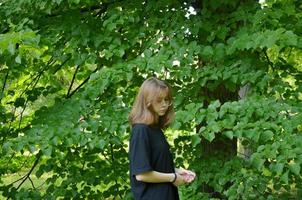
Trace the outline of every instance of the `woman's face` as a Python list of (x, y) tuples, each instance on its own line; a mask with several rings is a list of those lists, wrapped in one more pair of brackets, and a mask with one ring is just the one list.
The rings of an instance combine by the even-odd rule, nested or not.
[(154, 101), (152, 104), (154, 112), (159, 116), (164, 116), (168, 109), (170, 105), (171, 107), (172, 102), (170, 101), (168, 97), (168, 93), (166, 92), (162, 92)]

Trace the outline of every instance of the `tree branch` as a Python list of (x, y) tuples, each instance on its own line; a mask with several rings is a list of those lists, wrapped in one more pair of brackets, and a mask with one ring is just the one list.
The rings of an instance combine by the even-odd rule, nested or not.
[(263, 52), (265, 56), (267, 61), (268, 61), (268, 63), (271, 67), (274, 72), (274, 68), (273, 64), (270, 60), (265, 49), (264, 48)]
[[(80, 13), (83, 13), (96, 10), (101, 9), (102, 9), (102, 6), (100, 5), (94, 5), (90, 7), (85, 7), (80, 9)], [(54, 17), (61, 16), (64, 11), (70, 11), (70, 9), (68, 10), (60, 10), (56, 12), (55, 12), (52, 14), (47, 15), (46, 17)], [(78, 9), (73, 9), (76, 10)]]
[(71, 97), (73, 95), (87, 82), (89, 81), (87, 80), (89, 80), (91, 75), (96, 72), (101, 68), (97, 67), (83, 82), (74, 90), (67, 96), (66, 97), (67, 99)]
[(61, 66), (60, 64), (59, 67), (56, 69), (55, 70), (53, 73), (53, 75), (57, 73), (57, 71), (59, 71), (66, 62), (71, 59), (71, 56), (67, 57), (69, 58), (66, 58), (65, 62), (64, 60), (62, 64), (61, 62)]
[[(46, 67), (45, 66), (43, 70), (41, 70), (41, 71), (38, 75), (36, 79), (36, 82), (33, 84), (32, 89), (34, 89), (39, 81), (39, 80), (41, 77), (46, 68), (48, 66), (49, 66), (52, 61), (47, 64), (49, 65), (46, 65)], [(23, 114), (26, 108), (28, 101), (28, 99), (26, 99), (26, 100), (23, 107), (21, 112), (20, 115), (19, 125), (18, 126), (20, 130), (21, 123), (23, 118)]]
[(2, 96), (4, 93), (5, 88), (7, 80), (9, 74), (9, 70), (7, 70), (6, 77), (5, 75), (3, 86), (1, 92), (0, 101), (1, 103), (2, 97)]
[(8, 168), (8, 165), (14, 157), (15, 155), (15, 153), (13, 153), (10, 158), (6, 164), (6, 167), (4, 168)]
[(32, 167), (28, 173), (20, 179), (18, 179), (23, 181), (18, 185), (16, 189), (18, 190), (22, 185), (29, 177), (34, 169), (37, 165), (38, 164), (42, 154), (41, 155), (41, 151), (38, 152), (40, 153), (38, 153), (35, 161)]
[(37, 189), (41, 188), (46, 182), (48, 180), (46, 180), (38, 186), (35, 188)]
[[(37, 81), (35, 84), (34, 81), (35, 83), (36, 79), (39, 79), (48, 66), (50, 66), (53, 62), (53, 56), (52, 56), (47, 63), (41, 70), (32, 80), (21, 93), (19, 96), (20, 99), (23, 95), (33, 83), (34, 83), (35, 86), (37, 83)], [(25, 82), (30, 79), (30, 78), (25, 81)]]
[[(43, 73), (46, 69), (53, 61), (53, 55), (49, 60), (45, 67), (38, 73), (38, 74), (26, 87), (24, 91), (23, 90), (19, 96), (20, 99), (26, 91), (27, 91), (30, 86), (34, 83), (34, 87), (37, 83)], [(16, 116), (15, 117), (16, 107), (13, 107), (13, 109), (14, 109), (12, 113), (13, 113), (9, 123), (9, 126), (6, 133), (8, 133), (10, 131), (12, 122), (15, 120)], [(5, 134), (2, 139), (2, 144), (6, 138)], [(35, 83), (33, 82), (35, 82), (36, 81), (36, 83)], [(36, 80), (37, 79), (38, 79), (37, 81)]]
[[(13, 122), (15, 117), (16, 107), (13, 107), (13, 109), (12, 114), (13, 112), (11, 119), (9, 123), (8, 129), (7, 129), (6, 133), (10, 133), (9, 132), (11, 128), (12, 122)], [(3, 145), (5, 138), (6, 140), (6, 135), (4, 135), (2, 139), (2, 143)]]
[[(113, 146), (111, 142), (110, 144), (111, 156), (113, 167), (114, 169), (112, 170), (116, 171), (114, 161), (115, 160), (114, 157)], [(117, 180), (116, 178), (115, 180), (115, 184), (116, 186), (118, 185)], [(119, 191), (118, 187), (116, 187), (117, 192), (116, 190), (116, 192), (119, 193)], [(120, 196), (119, 194), (120, 198), (122, 198), (121, 194)], [(115, 196), (114, 199), (116, 198)]]
[(68, 97), (70, 94), (70, 92), (72, 88), (75, 78), (79, 68), (79, 65), (77, 65), (75, 72), (74, 72), (72, 80), (70, 85), (66, 96)]
[[(89, 7), (83, 7), (79, 9), (80, 11), (80, 13), (85, 13), (93, 11), (97, 11), (97, 12), (96, 15), (98, 15), (105, 12), (107, 10), (108, 6), (115, 3), (122, 2), (122, 0), (120, 1), (112, 1), (105, 4), (106, 3), (104, 3), (97, 5), (93, 5)], [(69, 10), (59, 10), (56, 12), (55, 12), (52, 14), (47, 15), (46, 17), (54, 17), (61, 16), (65, 11), (69, 11), (72, 9), (67, 9)], [(76, 10), (78, 9), (73, 9)], [(98, 11), (96, 10), (100, 10)]]
[(36, 187), (35, 187), (33, 182), (31, 178), (30, 179), (30, 175), (28, 178), (30, 181), (33, 188), (36, 189)]

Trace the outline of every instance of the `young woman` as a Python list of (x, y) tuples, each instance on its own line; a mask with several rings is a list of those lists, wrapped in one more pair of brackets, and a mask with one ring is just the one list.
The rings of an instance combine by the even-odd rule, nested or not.
[(132, 126), (132, 132), (130, 142), (129, 154), (130, 166), (130, 175), (131, 187), (135, 200), (178, 200), (179, 198), (177, 186), (192, 182), (195, 177), (195, 173), (189, 170), (175, 168), (172, 155), (165, 137), (162, 130), (168, 127), (168, 125), (172, 122), (174, 115), (171, 91), (170, 87), (164, 82), (155, 78), (149, 78), (143, 83), (135, 100), (133, 107), (129, 116), (129, 120)]

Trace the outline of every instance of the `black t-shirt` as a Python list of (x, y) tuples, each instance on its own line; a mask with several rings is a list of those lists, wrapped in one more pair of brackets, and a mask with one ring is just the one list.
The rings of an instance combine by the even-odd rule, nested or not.
[(161, 129), (157, 127), (151, 127), (147, 125), (143, 124), (135, 124), (132, 129), (132, 133), (130, 141), (129, 157), (130, 161), (130, 174), (131, 188), (134, 195), (135, 200), (179, 200), (178, 190), (173, 184), (169, 182), (163, 183), (148, 183), (136, 180), (135, 175), (145, 172), (152, 171), (156, 171), (164, 173), (171, 173), (175, 172), (174, 167), (173, 158), (169, 149), (169, 145)]

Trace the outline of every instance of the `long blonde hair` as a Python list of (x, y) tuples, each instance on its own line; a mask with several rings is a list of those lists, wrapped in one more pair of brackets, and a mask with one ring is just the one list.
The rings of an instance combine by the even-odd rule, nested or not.
[(153, 110), (152, 105), (162, 92), (167, 92), (167, 97), (170, 102), (172, 102), (172, 94), (171, 89), (168, 84), (156, 78), (152, 77), (144, 81), (140, 88), (131, 111), (129, 115), (129, 121), (131, 125), (138, 123), (142, 123), (153, 126), (158, 126), (161, 128), (165, 128), (170, 125), (174, 118), (174, 114), (173, 105), (169, 106), (164, 116), (158, 117)]

